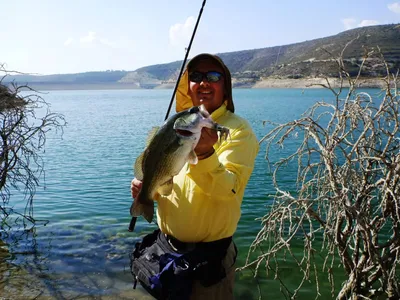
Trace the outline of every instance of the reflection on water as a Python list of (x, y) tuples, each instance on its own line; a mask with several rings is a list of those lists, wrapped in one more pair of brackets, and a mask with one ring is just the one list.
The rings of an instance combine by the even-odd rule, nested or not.
[[(129, 266), (127, 262), (130, 248), (125, 239), (121, 239), (118, 234), (108, 236), (102, 228), (97, 228), (100, 233), (90, 232), (85, 233), (83, 226), (72, 227), (65, 229), (54, 229), (36, 228), (31, 231), (11, 233), (6, 237), (0, 253), (0, 267), (1, 275), (0, 288), (2, 297), (9, 297), (15, 299), (31, 299), (44, 298), (67, 299), (77, 298), (90, 295), (94, 297), (98, 296), (142, 298), (147, 295), (142, 289), (132, 290)], [(138, 239), (132, 239), (133, 243)]]
[[(23, 299), (151, 299), (142, 289), (132, 290), (132, 278), (129, 268), (129, 254), (135, 242), (156, 227), (139, 219), (134, 233), (128, 233), (127, 228), (130, 220), (129, 209), (131, 202), (129, 187), (133, 174), (132, 165), (136, 157), (143, 149), (147, 134), (151, 127), (162, 122), (171, 94), (170, 90), (124, 91), (54, 91), (43, 97), (51, 103), (53, 110), (64, 114), (68, 123), (62, 139), (48, 136), (45, 156), (46, 180), (38, 190), (34, 200), (35, 217), (50, 222), (45, 226), (41, 224), (31, 231), (15, 230), (2, 235), (3, 242), (0, 246), (0, 298)], [(238, 90), (234, 91), (236, 112), (248, 119), (259, 139), (270, 129), (262, 125), (263, 120), (283, 122), (298, 118), (305, 109), (328, 95), (327, 91), (315, 90)], [(234, 238), (239, 250), (237, 267), (244, 264), (249, 246), (260, 229), (260, 222), (254, 220), (265, 214), (273, 200), (274, 190), (265, 158), (265, 149), (261, 146), (254, 171), (247, 187), (242, 207), (242, 216)], [(270, 269), (268, 277), (263, 270), (260, 277), (255, 279), (251, 270), (236, 273), (235, 294), (238, 299), (257, 299), (259, 285), (265, 298), (283, 299), (278, 280), (274, 280), (274, 273)], [(280, 270), (282, 276), (288, 281), (287, 286), (293, 290), (303, 276), (291, 261), (287, 260)], [(316, 294), (310, 282), (299, 294), (299, 299), (315, 298)], [(10, 205), (17, 209), (24, 209), (23, 196), (13, 195)], [(282, 177), (282, 182), (291, 183), (292, 170), (288, 170)], [(330, 297), (330, 291), (323, 278), (321, 293)], [(274, 153), (270, 158), (276, 161), (285, 154), (285, 149)], [(295, 250), (302, 254), (302, 240)]]

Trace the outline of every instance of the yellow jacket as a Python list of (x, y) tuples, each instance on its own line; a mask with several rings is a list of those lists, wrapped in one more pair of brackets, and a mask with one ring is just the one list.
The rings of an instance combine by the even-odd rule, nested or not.
[[(253, 169), (255, 160), (259, 147), (256, 137), (247, 121), (228, 110), (225, 103), (211, 114), (212, 119), (219, 124), (229, 128), (230, 136), (225, 140), (219, 141), (214, 145), (215, 153), (206, 159), (200, 160), (197, 165), (186, 164), (178, 175), (173, 178), (173, 193), (167, 197), (159, 196), (157, 203), (157, 222), (162, 232), (173, 236), (182, 242), (209, 242), (232, 236), (236, 230), (241, 214), (241, 205), (245, 189)], [(177, 94), (177, 112), (192, 106), (190, 98), (187, 94), (187, 72), (185, 72), (180, 82)]]
[(173, 178), (174, 184), (172, 194), (166, 197), (161, 197), (158, 202), (157, 217), (158, 225), (162, 232), (173, 236), (179, 240), (185, 242), (213, 241), (234, 235), (241, 215), (241, 205), (245, 188), (254, 166), (254, 161), (258, 151), (258, 142), (248, 122), (227, 110), (224, 104), (211, 115), (216, 122), (230, 129), (230, 137), (225, 141), (218, 142), (214, 145), (215, 153), (206, 159), (201, 160), (195, 165), (186, 164), (179, 174)]

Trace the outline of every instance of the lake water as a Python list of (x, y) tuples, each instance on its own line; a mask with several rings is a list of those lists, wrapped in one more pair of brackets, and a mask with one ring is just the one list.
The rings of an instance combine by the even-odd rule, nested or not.
[[(132, 291), (132, 278), (129, 268), (129, 252), (141, 237), (155, 229), (155, 224), (149, 224), (139, 217), (134, 233), (126, 231), (130, 220), (129, 209), (131, 204), (130, 183), (133, 176), (132, 164), (143, 148), (147, 134), (151, 127), (162, 123), (173, 90), (106, 90), (102, 91), (52, 91), (42, 95), (50, 104), (53, 111), (64, 114), (68, 123), (62, 138), (50, 132), (44, 156), (46, 173), (34, 199), (34, 215), (37, 219), (49, 221), (45, 227), (41, 221), (33, 232), (15, 231), (6, 240), (8, 246), (0, 247), (0, 299), (82, 299), (86, 298), (118, 299), (149, 298), (140, 286)], [(310, 106), (317, 101), (333, 99), (331, 92), (321, 89), (235, 89), (234, 94), (236, 112), (249, 120), (259, 140), (269, 129), (263, 126), (262, 120), (270, 120), (280, 123), (298, 118)], [(234, 239), (240, 251), (237, 266), (243, 265), (249, 247), (260, 227), (260, 223), (255, 219), (264, 215), (271, 203), (274, 191), (265, 159), (265, 145), (261, 145), (253, 174), (247, 187), (242, 207), (242, 216)], [(237, 274), (235, 294), (238, 299), (254, 299), (258, 297), (257, 286), (260, 282), (264, 298), (285, 299), (279, 290), (279, 282), (273, 280), (273, 274), (256, 282), (250, 271)], [(299, 270), (291, 269), (289, 264), (286, 277), (291, 287), (302, 277)], [(14, 194), (9, 204), (17, 209), (23, 209), (25, 205), (20, 194)], [(315, 298), (316, 292), (309, 287), (300, 292), (300, 299)], [(272, 156), (272, 161), (283, 154), (276, 151)], [(329, 289), (321, 291), (330, 297)], [(289, 170), (287, 176), (294, 176)]]

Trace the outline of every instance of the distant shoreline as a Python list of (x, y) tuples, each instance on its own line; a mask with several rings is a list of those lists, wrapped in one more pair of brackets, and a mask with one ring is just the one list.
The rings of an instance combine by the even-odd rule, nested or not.
[(37, 91), (41, 91), (64, 90), (115, 90), (138, 89), (142, 89), (136, 84), (132, 83), (123, 83), (125, 84), (117, 83), (105, 83), (83, 84), (62, 84), (56, 83), (58, 84), (46, 83), (29, 83), (26, 85)]
[[(330, 84), (332, 88), (338, 88), (341, 84), (339, 78), (315, 78), (289, 79), (271, 78), (267, 78), (257, 82), (252, 88), (303, 88), (301, 89), (310, 88), (322, 88), (322, 85), (326, 85)], [(381, 88), (385, 85), (381, 78), (360, 78), (357, 82), (357, 87), (368, 88)], [(344, 79), (341, 87), (349, 87), (349, 82), (345, 79)]]
[[(266, 78), (255, 83), (246, 83), (244, 84), (233, 79), (233, 88), (252, 88), (256, 89), (277, 88), (283, 88), (287, 89), (294, 88), (299, 88), (303, 89), (310, 88), (322, 88), (321, 84), (327, 84), (326, 79), (324, 78), (289, 79), (271, 78)], [(121, 90), (138, 89), (145, 90), (136, 83), (104, 83), (82, 84), (66, 84), (32, 83), (28, 83), (29, 87), (37, 91), (68, 90)], [(367, 88), (383, 88), (383, 83), (382, 79), (376, 78), (364, 78), (358, 80), (358, 87)], [(153, 88), (154, 89), (172, 89), (176, 86), (173, 82), (166, 84), (162, 84)], [(336, 78), (328, 78), (329, 82), (334, 89), (340, 86), (340, 81)], [(343, 81), (343, 87), (348, 87), (348, 81)]]

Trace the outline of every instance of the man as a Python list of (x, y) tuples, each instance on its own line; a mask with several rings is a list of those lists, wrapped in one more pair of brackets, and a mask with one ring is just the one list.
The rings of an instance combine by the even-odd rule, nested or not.
[[(157, 220), (161, 233), (165, 235), (170, 244), (179, 251), (187, 245), (198, 245), (199, 250), (204, 245), (210, 246), (206, 252), (219, 253), (211, 257), (213, 267), (205, 268), (202, 276), (210, 280), (206, 283), (203, 277), (195, 279), (192, 286), (190, 299), (233, 299), (234, 267), (237, 253), (232, 238), (240, 218), (242, 201), (245, 188), (254, 166), (254, 162), (258, 151), (258, 142), (248, 122), (234, 113), (234, 106), (232, 96), (231, 73), (219, 57), (209, 54), (201, 54), (190, 60), (179, 84), (177, 92), (176, 107), (177, 112), (195, 106), (204, 105), (214, 121), (230, 129), (230, 136), (225, 140), (219, 140), (217, 132), (211, 129), (203, 128), (200, 140), (195, 149), (199, 161), (196, 165), (186, 164), (178, 175), (173, 178), (174, 185), (172, 193), (168, 197), (158, 196), (157, 201)], [(131, 185), (132, 198), (136, 197), (141, 187), (141, 181), (133, 179)]]

